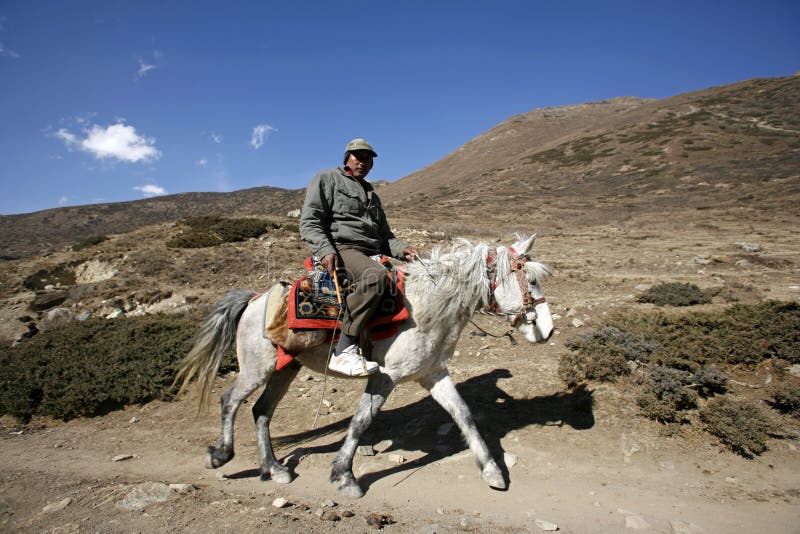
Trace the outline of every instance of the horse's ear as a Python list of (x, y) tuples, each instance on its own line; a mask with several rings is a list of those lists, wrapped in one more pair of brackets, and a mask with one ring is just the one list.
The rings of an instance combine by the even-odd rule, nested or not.
[(531, 253), (537, 234), (534, 234), (529, 237), (521, 242), (519, 247), (514, 247), (524, 255), (528, 255)]

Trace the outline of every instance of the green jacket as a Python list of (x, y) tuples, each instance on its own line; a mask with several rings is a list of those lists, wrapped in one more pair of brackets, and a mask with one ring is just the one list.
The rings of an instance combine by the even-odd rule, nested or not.
[(312, 180), (307, 189), (305, 200), (300, 219), (300, 232), (303, 239), (310, 244), (311, 252), (319, 258), (336, 251), (336, 244), (345, 244), (357, 246), (403, 260), (403, 250), (407, 245), (394, 236), (389, 227), (379, 198), (369, 183), (365, 188), (342, 167), (319, 172)]

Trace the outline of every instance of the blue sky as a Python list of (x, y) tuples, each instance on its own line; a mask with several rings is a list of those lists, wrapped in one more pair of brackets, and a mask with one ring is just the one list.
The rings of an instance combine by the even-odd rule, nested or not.
[(566, 105), (626, 95), (657, 98), (756, 77), (788, 76), (800, 70), (800, 2), (763, 0), (746, 2), (550, 1), (301, 1), (229, 1), (0, 0), (0, 214), (23, 213), (61, 206), (132, 200), (146, 196), (193, 191), (229, 191), (264, 185), (304, 188), (315, 172), (339, 164), (344, 144), (353, 137), (367, 137), (380, 153), (369, 179), (395, 180), (432, 163), (510, 116), (542, 107)]

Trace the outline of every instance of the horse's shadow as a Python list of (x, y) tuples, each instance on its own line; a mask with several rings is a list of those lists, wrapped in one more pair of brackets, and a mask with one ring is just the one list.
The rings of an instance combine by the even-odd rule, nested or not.
[[(455, 386), (469, 406), (480, 432), (508, 480), (508, 470), (503, 460), (503, 449), (499, 440), (511, 431), (533, 425), (568, 425), (577, 430), (589, 429), (594, 425), (593, 404), (593, 391), (583, 387), (550, 395), (516, 399), (497, 386), (498, 380), (512, 377), (508, 369), (499, 369), (469, 379)], [(395, 450), (420, 451), (426, 453), (418, 459), (360, 477), (359, 482), (365, 491), (376, 481), (392, 474), (416, 469), (467, 449), (460, 432), (447, 412), (429, 396), (411, 404), (381, 412), (359, 445), (372, 445), (388, 439), (392, 444), (380, 453), (385, 454)], [(282, 450), (346, 429), (351, 421), (347, 418), (314, 430), (273, 438), (273, 446)], [(304, 456), (337, 451), (344, 438), (331, 443), (307, 447), (301, 446), (291, 451), (285, 464), (294, 471)], [(252, 476), (259, 471), (250, 470), (228, 476), (232, 478)]]

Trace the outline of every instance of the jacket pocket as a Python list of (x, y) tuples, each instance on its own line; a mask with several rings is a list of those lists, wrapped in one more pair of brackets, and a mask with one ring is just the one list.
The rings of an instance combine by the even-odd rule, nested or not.
[(362, 203), (358, 194), (344, 189), (337, 188), (335, 194), (334, 209), (338, 212), (359, 215), (362, 210)]

